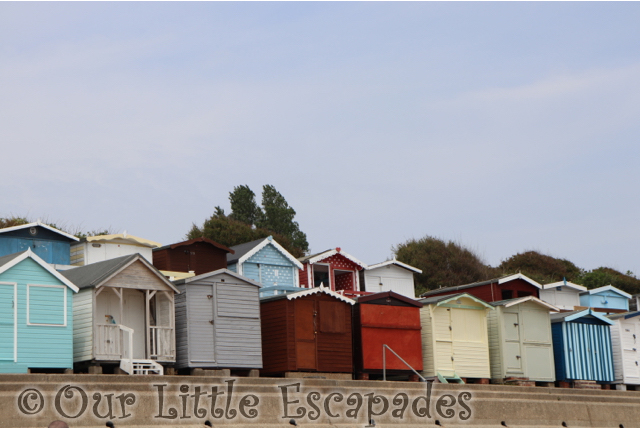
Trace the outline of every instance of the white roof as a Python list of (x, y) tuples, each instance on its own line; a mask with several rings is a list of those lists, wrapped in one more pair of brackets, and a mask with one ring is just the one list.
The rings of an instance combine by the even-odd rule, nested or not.
[(339, 252), (337, 248), (332, 250), (328, 250), (313, 257), (307, 260), (306, 260), (309, 264), (313, 264), (321, 261), (334, 255), (339, 254), (365, 269), (368, 267), (366, 264), (360, 261), (347, 253), (340, 250)]
[(222, 268), (217, 270), (205, 273), (199, 275), (180, 279), (174, 282), (181, 283), (190, 283), (202, 279), (222, 274), (226, 274), (248, 283), (257, 287), (262, 288), (262, 284), (244, 276), (238, 274), (225, 268)]
[(509, 307), (513, 306), (529, 301), (531, 301), (541, 306), (547, 307), (550, 311), (558, 312), (561, 310), (555, 306), (543, 301), (539, 299), (534, 296), (525, 296), (525, 297), (513, 299), (513, 300), (502, 306)]
[(392, 264), (420, 274), (422, 273), (422, 270), (401, 262), (397, 260), (394, 258), (393, 260), (389, 260), (384, 262), (371, 265), (370, 265), (365, 269), (367, 270), (371, 270), (382, 267), (387, 266)]
[(37, 222), (30, 223), (11, 227), (0, 229), (0, 233), (3, 233), (18, 230), (39, 226), (59, 234), (76, 241), (79, 241), (79, 238), (43, 223), (38, 220)]
[(62, 282), (71, 289), (75, 292), (79, 292), (79, 288), (65, 277), (54, 269), (47, 263), (33, 252), (32, 252), (30, 247), (20, 255), (4, 265), (0, 266), (0, 274), (8, 270), (19, 263), (27, 258), (30, 258), (40, 265), (52, 275)]
[(330, 288), (325, 287), (321, 284), (319, 287), (311, 288), (303, 291), (287, 294), (286, 296), (288, 300), (292, 300), (297, 298), (315, 294), (319, 293), (323, 293), (329, 295), (347, 303), (354, 305), (355, 301), (331, 290)]
[(121, 234), (100, 235), (88, 237), (86, 238), (87, 242), (107, 242), (112, 241), (115, 243), (123, 243), (143, 246), (151, 248), (161, 247), (161, 244), (156, 242), (130, 235), (125, 232)]
[(580, 293), (581, 295), (586, 294), (594, 294), (605, 291), (612, 291), (625, 297), (629, 299), (633, 298), (632, 297), (631, 295), (611, 285), (608, 285), (594, 289), (588, 290), (584, 292)]
[(498, 280), (498, 284), (500, 284), (511, 281), (517, 279), (521, 279), (531, 284), (540, 289), (542, 289), (542, 285), (528, 277), (520, 273), (516, 274), (501, 278)]
[(586, 291), (587, 289), (586, 287), (567, 281), (558, 281), (560, 282), (556, 282), (548, 284), (543, 285), (543, 289), (548, 289), (560, 287), (568, 287), (577, 290), (582, 291)]

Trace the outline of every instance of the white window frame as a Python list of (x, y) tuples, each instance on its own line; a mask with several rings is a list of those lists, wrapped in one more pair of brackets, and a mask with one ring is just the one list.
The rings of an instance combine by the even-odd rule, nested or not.
[(14, 318), (14, 354), (13, 361), (17, 363), (18, 343), (18, 315), (17, 317), (18, 311), (18, 295), (17, 288), (18, 284), (15, 282), (0, 282), (0, 284), (5, 285), (13, 285), (14, 289), (14, 298), (13, 296), (14, 302), (13, 306)]
[[(27, 294), (26, 317), (27, 325), (30, 326), (58, 327), (66, 327), (67, 325), (67, 285), (55, 285), (33, 284), (27, 284)], [(63, 289), (64, 303), (64, 320), (63, 324), (41, 323), (34, 323), (30, 322), (30, 287), (58, 288)]]

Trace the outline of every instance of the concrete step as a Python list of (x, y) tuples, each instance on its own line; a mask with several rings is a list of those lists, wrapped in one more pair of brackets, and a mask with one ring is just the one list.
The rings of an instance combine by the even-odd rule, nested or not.
[[(350, 381), (342, 380), (189, 376), (89, 375), (31, 374), (27, 375), (0, 375), (0, 426), (20, 428), (46, 427), (51, 420), (60, 419), (69, 423), (71, 427), (103, 427), (109, 419), (118, 427), (204, 427), (207, 420), (214, 426), (223, 425), (231, 427), (292, 427), (288, 420), (295, 419), (298, 427), (315, 428), (333, 426), (342, 428), (365, 427), (370, 416), (375, 420), (376, 428), (391, 426), (412, 428), (433, 426), (458, 427), (561, 427), (563, 422), (569, 427), (609, 427), (640, 428), (640, 391), (589, 390), (493, 385), (436, 384), (432, 387), (428, 414), (422, 414), (427, 398), (427, 384), (414, 382)], [(216, 399), (212, 414), (212, 397), (215, 393)], [(406, 401), (407, 405), (401, 417), (400, 412)], [(385, 399), (389, 408), (383, 413)], [(111, 413), (107, 404), (111, 399)], [(360, 405), (357, 415), (352, 413)], [(255, 407), (255, 396), (260, 400)], [(258, 412), (252, 419), (251, 411)], [(372, 414), (368, 415), (370, 405)]]

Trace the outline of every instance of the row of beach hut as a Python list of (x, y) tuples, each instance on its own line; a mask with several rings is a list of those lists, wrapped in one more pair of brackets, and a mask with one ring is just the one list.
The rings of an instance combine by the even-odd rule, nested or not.
[[(640, 330), (640, 312), (628, 312), (629, 295), (609, 286), (599, 290), (587, 290), (565, 281), (545, 287), (520, 274), (463, 286), (432, 290), (418, 300), (399, 292), (375, 289), (371, 284), (406, 290), (406, 280), (396, 270), (413, 273), (416, 269), (393, 260), (376, 267), (392, 274), (371, 279), (371, 269), (339, 248), (297, 260), (270, 238), (229, 248), (201, 239), (165, 246), (124, 234), (81, 240), (39, 223), (0, 232), (0, 373), (61, 369), (90, 369), (111, 363), (127, 373), (162, 374), (166, 366), (182, 370), (197, 368), (260, 369), (262, 374), (279, 376), (289, 372), (344, 373), (363, 378), (387, 374), (413, 377), (414, 370), (424, 377), (450, 382), (520, 379), (535, 382), (589, 380), (603, 383), (640, 384), (636, 338)], [(70, 255), (66, 258), (62, 243), (67, 242)]]

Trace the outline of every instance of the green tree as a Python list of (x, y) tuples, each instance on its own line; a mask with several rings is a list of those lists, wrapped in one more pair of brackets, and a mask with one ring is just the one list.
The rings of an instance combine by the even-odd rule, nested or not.
[(455, 242), (451, 241), (446, 242), (440, 239), (431, 236), (427, 236), (418, 240), (411, 239), (392, 248), (398, 260), (418, 268), (422, 270), (422, 274), (417, 275), (415, 284), (417, 296), (429, 290), (449, 286), (462, 285), (491, 278), (495, 271), (489, 266), (485, 265), (479, 257), (470, 250)]
[(533, 251), (526, 251), (528, 252), (519, 253), (503, 261), (497, 268), (504, 274), (511, 274), (519, 272), (529, 277), (542, 284), (550, 283), (563, 280), (563, 278), (573, 282), (579, 281), (584, 271), (568, 260), (556, 258)]
[(306, 235), (300, 230), (299, 225), (294, 219), (296, 212), (287, 202), (283, 196), (271, 185), (264, 185), (262, 195), (262, 217), (256, 225), (261, 228), (272, 231), (277, 234), (287, 237), (293, 244), (304, 252), (308, 251), (308, 243)]
[(607, 285), (611, 285), (624, 291), (631, 294), (636, 294), (640, 293), (640, 280), (636, 278), (631, 272), (624, 274), (614, 269), (605, 267), (601, 267), (585, 273), (582, 277), (580, 283), (590, 289), (596, 288)]
[(231, 214), (228, 216), (233, 219), (249, 225), (256, 225), (260, 220), (262, 216), (262, 212), (255, 199), (255, 193), (246, 185), (235, 186), (229, 197), (231, 205)]
[(0, 229), (5, 228), (17, 226), (30, 223), (26, 217), (10, 216), (11, 217), (1, 218), (0, 216)]

